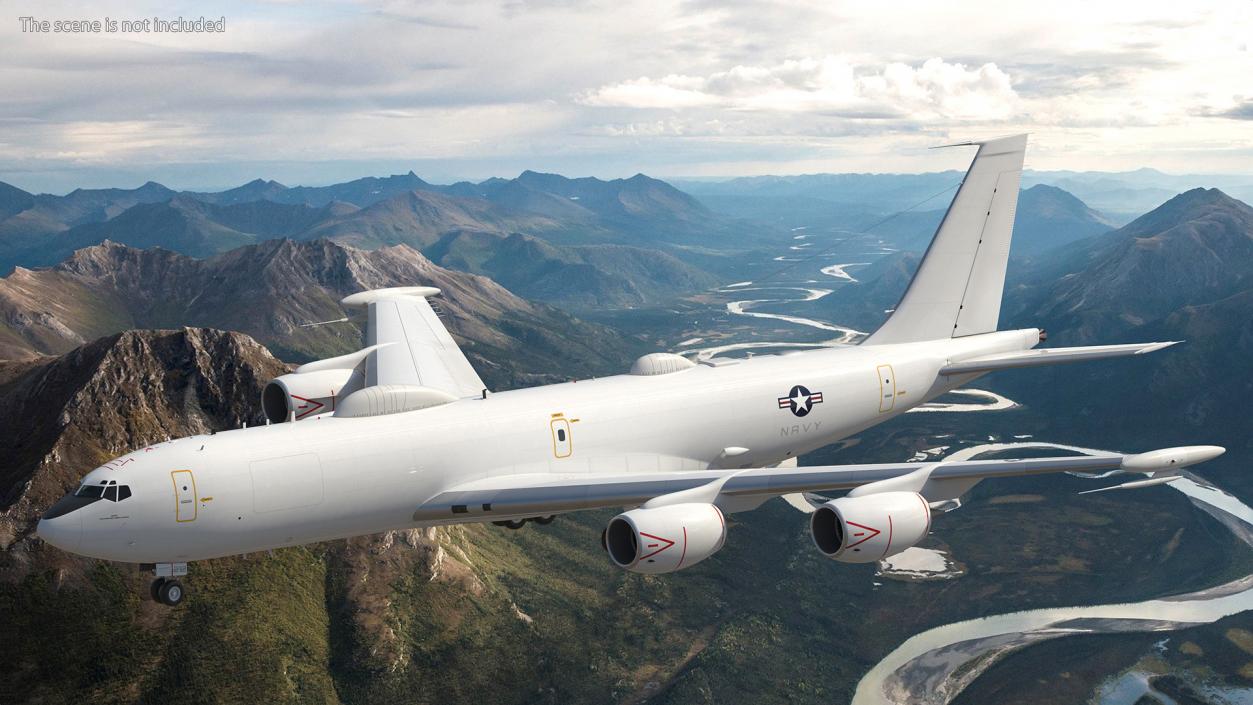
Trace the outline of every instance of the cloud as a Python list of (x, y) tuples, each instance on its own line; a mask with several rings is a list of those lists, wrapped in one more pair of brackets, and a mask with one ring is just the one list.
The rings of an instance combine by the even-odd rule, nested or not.
[(812, 112), (858, 118), (988, 120), (1005, 118), (1012, 114), (1018, 101), (1009, 75), (990, 62), (974, 68), (933, 57), (915, 66), (895, 61), (879, 67), (862, 66), (842, 56), (794, 59), (769, 66), (738, 66), (704, 76), (672, 74), (657, 78), (643, 77), (602, 86), (578, 98), (581, 103), (592, 106), (652, 109), (674, 109), (712, 107), (733, 110), (791, 112)]
[(1231, 107), (1219, 110), (1207, 109), (1200, 111), (1199, 114), (1206, 117), (1212, 117), (1227, 118), (1237, 120), (1253, 120), (1253, 98), (1244, 98)]
[[(1253, 148), (1248, 119), (1248, 76), (1253, 75), (1253, 4), (1246, 0), (1199, 0), (1186, 6), (1171, 2), (1064, 0), (1042, 5), (973, 0), (954, 5), (915, 0), (875, 4), (801, 0), (480, 0), (327, 0), (317, 3), (227, 3), (227, 33), (211, 35), (37, 35), (20, 33), (16, 21), (1, 22), (0, 181), (13, 174), (56, 174), (27, 185), (66, 190), (123, 169), (155, 173), (171, 164), (194, 165), (176, 173), (186, 186), (220, 186), (225, 173), (293, 180), (315, 171), (251, 173), (274, 164), (369, 163), (475, 177), (533, 168), (597, 175), (726, 173), (755, 171), (924, 169), (938, 157), (925, 146), (994, 134), (1030, 131), (1036, 168), (1132, 168), (1146, 164), (1165, 169), (1249, 171), (1233, 150)], [(51, 19), (93, 15), (123, 17), (179, 14), (179, 7), (150, 0), (99, 0), (89, 8), (71, 0), (49, 0), (28, 13)]]

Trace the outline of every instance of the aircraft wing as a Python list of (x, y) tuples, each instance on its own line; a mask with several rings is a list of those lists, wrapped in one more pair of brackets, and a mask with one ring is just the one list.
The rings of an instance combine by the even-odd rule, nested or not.
[(486, 387), (426, 299), (441, 292), (434, 287), (399, 287), (361, 292), (344, 298), (341, 302), (345, 307), (365, 307), (368, 311), (366, 343), (371, 352), (364, 385), (402, 385), (437, 389), (457, 397), (478, 396)]
[[(635, 473), (608, 475), (563, 475), (539, 474), (498, 476), (471, 482), (448, 490), (423, 503), (412, 516), (415, 521), (442, 520), (464, 522), (477, 517), (486, 520), (516, 516), (540, 516), (576, 510), (639, 505), (658, 497), (721, 482), (717, 503), (727, 511), (753, 507), (768, 498), (792, 493), (848, 490), (905, 477), (925, 469), (929, 485), (944, 494), (955, 486), (961, 493), (981, 479), (1063, 472), (1103, 473), (1111, 471), (1146, 472), (1172, 471), (1219, 456), (1224, 449), (1213, 446), (1190, 446), (1131, 455), (1117, 454), (1002, 460), (978, 460), (931, 463), (899, 463), (658, 473)], [(919, 491), (930, 500), (947, 497), (932, 497), (925, 488)]]
[(1032, 367), (1063, 363), (1084, 361), (1146, 354), (1178, 344), (1178, 341), (1152, 343), (1073, 347), (1067, 348), (1045, 348), (988, 355), (966, 360), (952, 362), (940, 370), (941, 375), (963, 374), (975, 372), (984, 373), (999, 370)]

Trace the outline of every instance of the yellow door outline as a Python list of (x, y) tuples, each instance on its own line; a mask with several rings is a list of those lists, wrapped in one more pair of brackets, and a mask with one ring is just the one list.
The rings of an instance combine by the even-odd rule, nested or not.
[[(174, 487), (174, 494), (176, 505), (176, 522), (183, 523), (194, 521), (198, 515), (197, 493), (194, 476), (190, 470), (176, 470), (170, 472)], [(184, 487), (190, 488), (185, 490)]]
[(894, 402), (896, 395), (896, 377), (891, 365), (885, 364), (877, 367), (877, 371), (879, 382), (880, 397), (879, 402), (879, 412), (884, 413), (892, 411), (894, 407)]
[(566, 458), (571, 456), (573, 449), (572, 429), (569, 421), (561, 413), (552, 415), (550, 426), (554, 457), (559, 458)]

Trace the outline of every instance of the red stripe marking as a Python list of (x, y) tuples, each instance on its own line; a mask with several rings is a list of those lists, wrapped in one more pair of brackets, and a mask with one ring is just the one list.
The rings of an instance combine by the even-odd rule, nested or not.
[(687, 536), (686, 527), (683, 527), (683, 547), (681, 555), (677, 565), (676, 563), (676, 570), (681, 567), (685, 558), (687, 541)]
[(929, 533), (932, 521), (930, 508), (925, 498), (920, 494), (917, 495), (923, 505), (924, 513), (926, 518), (927, 524), (924, 536)]
[(715, 550), (719, 550), (725, 542), (726, 534), (726, 527), (724, 515), (718, 507), (714, 505), (711, 505), (720, 520), (722, 531), (721, 537), (717, 547)]
[(891, 548), (893, 532), (893, 524), (892, 520), (891, 515), (888, 516), (889, 524), (889, 534), (887, 542), (883, 555), (881, 559), (886, 557)]

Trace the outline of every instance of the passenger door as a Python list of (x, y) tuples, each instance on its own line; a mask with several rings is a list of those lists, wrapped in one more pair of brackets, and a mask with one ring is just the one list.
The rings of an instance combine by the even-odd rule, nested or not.
[(896, 379), (891, 365), (879, 365), (877, 369), (879, 380), (880, 393), (879, 412), (884, 413), (892, 411), (894, 407), (894, 402), (896, 394)]
[(570, 422), (563, 414), (559, 413), (553, 415), (550, 421), (554, 458), (569, 458), (573, 451), (572, 437), (572, 431)]
[(170, 472), (174, 483), (176, 506), (176, 521), (181, 523), (195, 521), (198, 512), (197, 495), (194, 477), (190, 470), (178, 470)]

